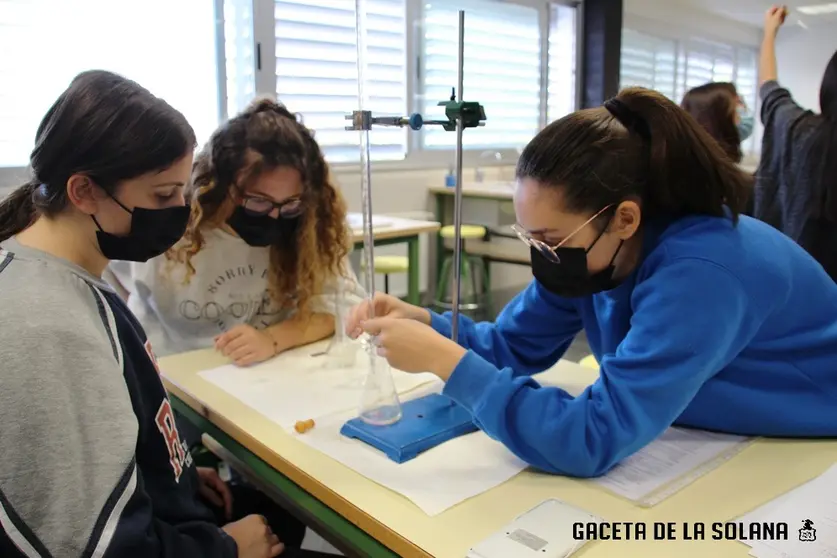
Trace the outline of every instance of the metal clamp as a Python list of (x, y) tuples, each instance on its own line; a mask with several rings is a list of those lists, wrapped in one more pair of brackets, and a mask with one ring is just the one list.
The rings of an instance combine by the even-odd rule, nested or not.
[[(461, 276), (461, 249), (462, 188), (463, 148), (463, 132), (465, 128), (473, 128), (485, 125), (486, 116), (484, 108), (480, 103), (472, 101), (463, 101), (464, 75), (464, 10), (459, 10), (458, 64), (457, 79), (458, 86), (453, 88), (450, 99), (437, 104), (445, 108), (445, 120), (424, 120), (421, 114), (415, 113), (409, 116), (373, 116), (369, 110), (357, 110), (344, 118), (352, 123), (344, 129), (352, 131), (369, 131), (374, 126), (397, 127), (408, 127), (413, 130), (419, 130), (428, 125), (439, 125), (446, 131), (457, 132), (456, 145), (456, 184), (454, 194), (454, 225), (455, 233), (454, 266), (455, 272), (452, 299), (452, 340), (458, 341), (458, 322)], [(371, 200), (366, 200), (369, 205), (368, 212), (371, 217)]]
[(371, 130), (373, 126), (398, 127), (408, 127), (415, 131), (420, 130), (425, 123), (421, 114), (415, 113), (409, 116), (373, 116), (371, 111), (353, 111), (352, 115), (346, 115), (345, 119), (352, 122), (352, 126), (346, 126), (346, 130), (354, 131), (363, 130)]

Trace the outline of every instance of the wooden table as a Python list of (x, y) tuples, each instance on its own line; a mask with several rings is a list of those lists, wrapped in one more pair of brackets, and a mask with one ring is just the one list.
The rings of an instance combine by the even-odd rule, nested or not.
[[(223, 364), (225, 360), (211, 349), (163, 358), (160, 362), (163, 379), (177, 410), (211, 436), (275, 494), (333, 544), (349, 555), (371, 557), (398, 555), (412, 557), (463, 558), (470, 547), (546, 499), (558, 498), (611, 521), (678, 522), (722, 522), (734, 519), (825, 471), (837, 458), (837, 441), (759, 440), (724, 465), (651, 509), (642, 509), (585, 481), (526, 471), (511, 480), (434, 517), (428, 517), (404, 497), (377, 484), (287, 434), (273, 422), (200, 377), (198, 371)], [(736, 541), (645, 541), (601, 541), (586, 545), (577, 555), (583, 558), (658, 558), (682, 557), (747, 558), (749, 548)], [(545, 383), (558, 384), (576, 394), (597, 377), (597, 372), (563, 360), (539, 378)]]
[[(421, 234), (436, 232), (441, 228), (440, 222), (408, 219), (377, 215), (373, 215), (373, 233), (375, 246), (383, 246), (406, 243), (409, 263), (408, 278), (408, 292), (406, 300), (415, 305), (420, 305), (420, 270), (421, 266), (419, 238)], [(362, 228), (354, 228), (352, 240), (356, 249), (362, 249), (364, 240)], [(362, 219), (359, 214), (349, 214), (350, 219)], [(378, 219), (385, 225), (376, 229), (375, 224)]]

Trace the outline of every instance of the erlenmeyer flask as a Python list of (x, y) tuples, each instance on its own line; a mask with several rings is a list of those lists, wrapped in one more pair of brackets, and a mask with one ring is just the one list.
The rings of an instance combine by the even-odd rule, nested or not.
[(390, 367), (386, 360), (377, 356), (375, 343), (371, 342), (365, 344), (365, 351), (369, 361), (367, 374), (363, 388), (359, 411), (359, 418), (368, 424), (380, 426), (393, 424), (401, 419), (402, 413), (400, 401), (394, 384)]

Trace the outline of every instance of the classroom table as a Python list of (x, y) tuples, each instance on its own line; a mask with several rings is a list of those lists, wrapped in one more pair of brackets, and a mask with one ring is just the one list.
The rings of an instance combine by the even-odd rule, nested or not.
[[(199, 371), (226, 363), (222, 356), (210, 349), (162, 358), (160, 364), (162, 377), (175, 407), (184, 417), (206, 432), (245, 468), (245, 474), (267, 488), (324, 537), (348, 555), (372, 558), (393, 556), (451, 558), (463, 558), (470, 547), (505, 526), (512, 519), (549, 498), (560, 499), (610, 521), (712, 522), (733, 520), (825, 471), (837, 458), (837, 441), (759, 440), (726, 463), (652, 508), (641, 508), (586, 481), (545, 474), (527, 470), (502, 485), (429, 518), (406, 498), (373, 482), (291, 436), (274, 423), (229, 394), (199, 377)], [(747, 558), (749, 548), (736, 541), (644, 541), (599, 541), (585, 545), (576, 555), (582, 558), (658, 558), (682, 557)], [(538, 378), (577, 394), (597, 377), (597, 371), (562, 360)]]
[[(420, 305), (420, 272), (421, 264), (419, 239), (422, 234), (435, 232), (440, 229), (440, 223), (433, 221), (426, 221), (385, 216), (373, 215), (373, 234), (375, 247), (400, 244), (407, 244), (407, 248), (409, 264), (408, 278), (407, 301), (416, 305)], [(352, 239), (355, 249), (362, 249), (364, 240), (362, 228), (352, 230), (353, 235)], [(374, 227), (377, 218), (385, 224), (379, 228)], [(349, 218), (357, 218), (358, 214), (350, 214)]]

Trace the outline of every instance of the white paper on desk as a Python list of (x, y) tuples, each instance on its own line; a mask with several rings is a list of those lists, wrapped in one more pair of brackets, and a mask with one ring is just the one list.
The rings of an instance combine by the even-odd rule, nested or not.
[[(314, 428), (298, 436), (300, 440), (371, 480), (406, 497), (429, 516), (434, 516), (461, 502), (494, 488), (518, 474), (527, 466), (502, 445), (479, 431), (450, 440), (429, 450), (406, 462), (399, 464), (392, 461), (382, 452), (356, 439), (350, 439), (340, 434), (340, 429), (346, 420), (353, 418), (353, 413), (321, 420)], [(433, 390), (422, 388), (415, 393), (423, 394), (439, 390), (441, 383)]]
[(668, 429), (657, 439), (619, 464), (604, 476), (592, 481), (632, 501), (638, 501), (688, 475), (741, 445), (751, 441), (746, 437), (673, 427)]
[[(392, 227), (395, 223), (392, 219), (373, 214), (372, 219), (372, 230)], [(361, 214), (350, 213), (347, 218), (350, 228), (354, 230), (361, 230), (363, 227), (363, 215)]]
[[(754, 522), (774, 523), (781, 522), (787, 523), (789, 530), (789, 540), (767, 541), (760, 541), (748, 543), (752, 548), (751, 554), (760, 558), (837, 558), (837, 464), (821, 475), (773, 501), (742, 517), (741, 521), (747, 524)], [(806, 529), (806, 520), (810, 520), (810, 529)], [(800, 540), (803, 538), (815, 540)]]
[(753, 523), (760, 523), (765, 521), (774, 510), (784, 507), (797, 491), (806, 489), (815, 479), (811, 480), (785, 493), (742, 516), (737, 520), (746, 524)]
[[(348, 410), (356, 410), (360, 402), (368, 363), (364, 366), (367, 355), (361, 348), (353, 367), (335, 369), (324, 366), (328, 355), (312, 357), (311, 354), (326, 347), (328, 343), (319, 343), (290, 351), (263, 363), (249, 367), (227, 365), (201, 372), (199, 375), (287, 430), (292, 431), (295, 423), (302, 420), (315, 419)], [(439, 381), (433, 374), (410, 374), (393, 369), (393, 380), (400, 395), (422, 385)]]

